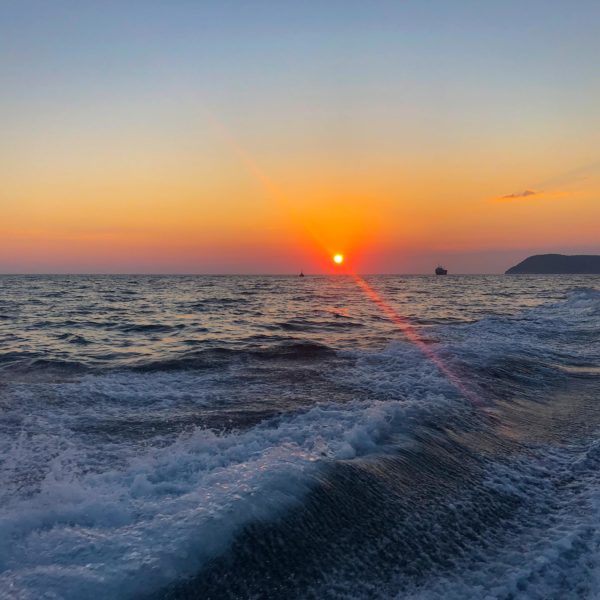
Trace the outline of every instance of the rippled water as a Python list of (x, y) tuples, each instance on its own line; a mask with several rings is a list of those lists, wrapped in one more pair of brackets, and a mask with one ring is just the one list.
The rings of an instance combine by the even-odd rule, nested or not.
[(0, 598), (591, 598), (600, 596), (600, 434), (600, 277), (471, 276), (425, 277), (373, 276), (366, 280), (394, 310), (414, 325), (428, 350), (409, 341), (349, 277), (2, 276), (0, 287)]

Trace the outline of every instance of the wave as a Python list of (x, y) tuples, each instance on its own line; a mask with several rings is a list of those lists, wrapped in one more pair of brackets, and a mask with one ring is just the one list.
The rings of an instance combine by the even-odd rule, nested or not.
[(73, 454), (79, 452), (75, 443), (61, 453), (50, 463), (50, 469), (33, 497), (14, 499), (5, 505), (0, 520), (0, 588), (14, 590), (13, 597), (36, 598), (42, 590), (68, 599), (92, 595), (101, 598), (115, 598), (150, 592), (180, 576), (193, 574), (209, 559), (223, 552), (239, 530), (252, 521), (270, 519), (300, 503), (328, 464), (376, 452), (415, 406), (396, 402), (356, 402), (343, 406), (323, 404), (302, 413), (271, 420), (245, 432), (220, 435), (201, 429), (180, 437), (175, 443), (132, 458), (126, 468), (88, 475), (73, 468)]
[(303, 318), (296, 318), (274, 324), (272, 329), (281, 329), (286, 331), (307, 332), (323, 332), (364, 327), (364, 324), (352, 320), (347, 317), (337, 314), (335, 320), (327, 320), (323, 319), (315, 320)]
[[(336, 350), (324, 344), (287, 338), (279, 338), (279, 342), (275, 344), (272, 337), (263, 336), (263, 344), (260, 343), (260, 336), (254, 336), (238, 348), (221, 346), (206, 347), (207, 343), (196, 340), (181, 340), (187, 346), (205, 346), (187, 351), (175, 353), (156, 359), (140, 358), (126, 354), (110, 353), (104, 355), (96, 353), (91, 356), (82, 355), (80, 360), (74, 359), (49, 358), (46, 352), (18, 351), (0, 353), (0, 369), (6, 373), (21, 374), (69, 374), (89, 372), (94, 373), (127, 371), (148, 373), (166, 371), (188, 371), (224, 368), (247, 360), (264, 361), (314, 361), (336, 355)], [(92, 342), (82, 336), (74, 334), (62, 334), (56, 338), (75, 346), (88, 347)], [(156, 328), (151, 331), (160, 331)]]
[[(415, 600), (457, 599), (474, 600), (484, 597), (511, 598), (527, 598), (532, 600), (594, 598), (600, 594), (600, 579), (597, 574), (600, 563), (600, 534), (596, 526), (600, 513), (600, 480), (598, 476), (599, 461), (594, 443), (588, 448), (574, 445), (563, 450), (548, 449), (532, 458), (521, 458), (510, 464), (497, 464), (489, 467), (482, 482), (483, 492), (514, 502), (517, 508), (507, 518), (502, 528), (487, 528), (477, 534), (478, 549), (455, 558), (452, 570), (437, 569), (421, 585), (396, 583), (396, 587), (403, 590), (395, 598)], [(574, 471), (581, 480), (574, 481)]]
[(292, 340), (278, 344), (250, 350), (250, 354), (255, 357), (261, 359), (309, 360), (317, 360), (322, 358), (335, 356), (336, 350), (325, 344), (307, 341)]
[(117, 324), (114, 328), (126, 333), (169, 333), (183, 329), (186, 326), (182, 324), (172, 325), (156, 323), (132, 323), (130, 324)]
[(71, 333), (64, 333), (56, 336), (58, 339), (66, 341), (72, 344), (79, 345), (88, 345), (91, 343), (88, 339), (83, 336)]
[[(3, 442), (2, 482), (14, 482), (0, 512), (0, 597), (36, 598), (44, 594), (65, 598), (121, 598), (151, 594), (202, 571), (222, 574), (215, 560), (235, 548), (235, 541), (270, 531), (265, 541), (246, 545), (241, 553), (274, 551), (280, 538), (291, 535), (283, 555), (311, 516), (314, 564), (334, 561), (320, 591), (339, 584), (340, 597), (349, 597), (357, 580), (345, 579), (353, 569), (365, 574), (360, 593), (375, 596), (379, 580), (415, 596), (449, 590), (448, 598), (483, 591), (494, 573), (485, 569), (497, 556), (504, 571), (521, 560), (516, 549), (494, 527), (511, 522), (516, 541), (534, 545), (536, 533), (551, 530), (528, 575), (523, 568), (500, 593), (515, 593), (541, 576), (552, 594), (552, 565), (580, 565), (581, 544), (596, 544), (588, 529), (569, 520), (569, 509), (581, 498), (594, 505), (598, 452), (593, 446), (578, 453), (539, 451), (539, 456), (512, 459), (519, 447), (504, 438), (487, 410), (472, 406), (417, 347), (399, 340), (379, 352), (359, 350), (341, 352), (323, 344), (291, 340), (277, 345), (203, 350), (136, 366), (133, 373), (87, 375), (79, 381), (31, 391), (39, 405), (27, 406), (20, 391), (16, 410), (27, 410), (29, 437)], [(596, 331), (600, 309), (600, 292), (576, 289), (565, 302), (538, 307), (514, 317), (488, 318), (473, 324), (445, 326), (436, 331), (435, 353), (489, 402), (520, 396), (548, 401), (546, 391), (567, 381), (561, 365), (596, 361), (597, 344), (581, 345), (579, 336)], [(135, 443), (128, 427), (113, 433), (97, 448), (97, 439), (68, 420), (100, 421), (111, 410), (121, 418), (142, 419), (153, 388), (162, 383), (155, 402), (181, 402), (195, 385), (206, 385), (214, 395), (231, 393), (224, 381), (241, 373), (207, 372), (205, 380), (191, 380), (180, 394), (176, 388), (186, 376), (250, 358), (256, 361), (300, 361), (319, 366), (327, 356), (348, 359), (320, 374), (336, 389), (350, 389), (352, 398), (344, 402), (325, 396), (312, 407), (269, 418), (247, 429), (220, 432), (198, 427), (174, 438), (159, 431), (146, 443)], [(70, 418), (52, 398), (68, 385), (72, 398), (87, 394), (86, 408)], [(394, 562), (393, 548), (401, 552), (402, 579), (390, 584), (390, 573), (376, 566)], [(18, 478), (37, 460), (40, 473), (36, 485), (19, 487)], [(569, 496), (568, 473), (577, 469), (588, 486)], [(348, 561), (347, 571), (339, 561), (348, 548), (365, 561)], [(553, 529), (534, 503), (558, 520)], [(545, 571), (535, 566), (553, 553)], [(565, 503), (552, 504), (561, 493)], [(562, 340), (555, 344), (549, 330)], [(42, 415), (54, 429), (42, 425)], [(172, 399), (161, 391), (171, 388)]]
[(26, 351), (13, 351), (0, 354), (0, 371), (24, 374), (25, 373), (57, 372), (70, 373), (82, 373), (88, 370), (87, 366), (84, 363), (72, 360), (45, 358), (44, 354)]
[(324, 344), (294, 340), (288, 340), (279, 343), (261, 346), (246, 344), (243, 348), (222, 347), (194, 350), (172, 357), (154, 361), (149, 361), (133, 366), (131, 370), (143, 372), (215, 369), (241, 361), (249, 359), (262, 360), (276, 360), (297, 361), (316, 360), (321, 358), (335, 355), (335, 350)]
[(205, 298), (182, 306), (187, 309), (198, 312), (211, 311), (216, 308), (229, 307), (233, 307), (250, 304), (249, 298), (243, 297), (222, 297), (218, 298)]

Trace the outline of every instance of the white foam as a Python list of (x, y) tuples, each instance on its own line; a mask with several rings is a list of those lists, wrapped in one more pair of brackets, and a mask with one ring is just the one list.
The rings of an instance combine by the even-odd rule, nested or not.
[[(530, 459), (522, 458), (508, 465), (491, 465), (484, 485), (497, 493), (518, 498), (526, 502), (527, 509), (514, 515), (515, 521), (510, 528), (483, 532), (481, 543), (470, 552), (458, 556), (450, 572), (433, 574), (418, 588), (404, 588), (396, 600), (466, 600), (520, 598), (530, 600), (596, 598), (600, 596), (600, 532), (597, 526), (600, 516), (600, 484), (597, 445), (593, 444), (587, 450), (547, 448), (539, 451), (541, 456)], [(570, 473), (579, 464), (579, 481), (572, 481)], [(586, 473), (581, 472), (582, 463), (586, 464)]]
[[(194, 573), (206, 559), (223, 551), (240, 527), (258, 519), (268, 519), (301, 501), (320, 471), (329, 461), (346, 459), (372, 452), (415, 406), (409, 402), (387, 401), (318, 405), (308, 411), (270, 421), (246, 431), (221, 435), (199, 428), (165, 446), (139, 449), (133, 454), (125, 441), (122, 446), (127, 458), (119, 468), (96, 467), (92, 473), (84, 468), (90, 461), (84, 435), (81, 440), (55, 430), (31, 442), (38, 445), (32, 452), (22, 438), (7, 450), (9, 458), (4, 475), (31, 464), (35, 454), (41, 461), (45, 442), (51, 459), (45, 463), (45, 474), (33, 492), (9, 494), (0, 513), (0, 589), (5, 597), (39, 598), (42, 592), (62, 598), (118, 598), (151, 591), (179, 577)], [(434, 405), (444, 399), (433, 394), (424, 399)], [(92, 385), (92, 378), (85, 378), (84, 387)], [(52, 448), (51, 439), (61, 440)], [(115, 453), (114, 443), (108, 450)]]

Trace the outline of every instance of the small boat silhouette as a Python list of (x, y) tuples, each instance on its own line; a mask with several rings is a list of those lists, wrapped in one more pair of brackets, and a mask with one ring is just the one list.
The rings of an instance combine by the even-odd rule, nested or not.
[(438, 266), (435, 270), (435, 274), (438, 275), (447, 275), (448, 271), (444, 268), (442, 266)]
[(302, 270), (299, 275), (299, 277), (305, 277), (304, 273), (303, 272)]

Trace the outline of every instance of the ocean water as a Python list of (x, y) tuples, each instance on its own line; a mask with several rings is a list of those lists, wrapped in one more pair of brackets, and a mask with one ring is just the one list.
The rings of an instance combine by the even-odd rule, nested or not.
[(438, 599), (600, 598), (600, 277), (525, 276), (365, 277), (370, 286), (417, 330), (422, 343), (411, 341), (350, 277), (60, 276), (1, 276), (0, 281), (0, 599), (230, 598)]

